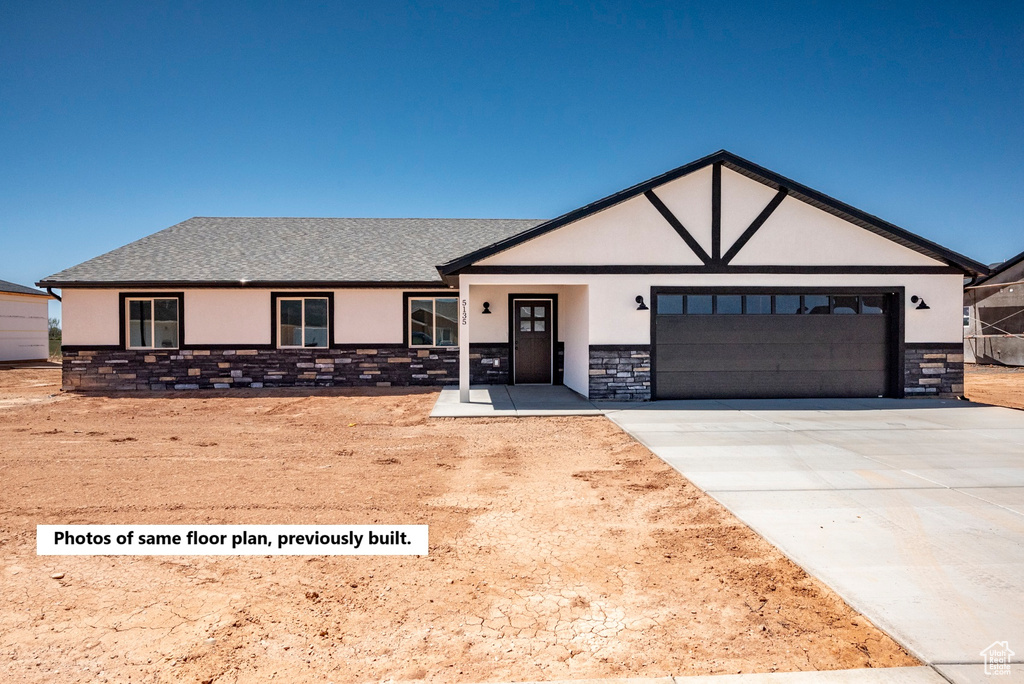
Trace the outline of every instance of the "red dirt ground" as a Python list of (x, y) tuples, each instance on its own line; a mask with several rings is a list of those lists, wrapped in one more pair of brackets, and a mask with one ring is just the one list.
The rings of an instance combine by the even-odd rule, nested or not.
[[(0, 635), (0, 680), (37, 682), (143, 682), (386, 681), (484, 682), (880, 667), (917, 664), (896, 644), (669, 467), (602, 417), (429, 419), (434, 391), (246, 391), (87, 396), (58, 393), (58, 370), (0, 371)], [(40, 557), (35, 555), (35, 524), (430, 524), (431, 549), (428, 557)]]

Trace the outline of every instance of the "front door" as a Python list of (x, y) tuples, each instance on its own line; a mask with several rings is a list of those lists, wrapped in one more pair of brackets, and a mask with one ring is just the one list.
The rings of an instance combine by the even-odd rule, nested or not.
[(552, 339), (553, 301), (544, 299), (513, 299), (514, 384), (552, 384)]

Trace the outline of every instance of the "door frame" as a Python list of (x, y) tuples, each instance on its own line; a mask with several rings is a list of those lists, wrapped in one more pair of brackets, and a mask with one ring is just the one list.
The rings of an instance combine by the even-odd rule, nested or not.
[(555, 351), (557, 347), (559, 330), (558, 325), (558, 295), (550, 293), (545, 294), (531, 293), (508, 293), (508, 333), (509, 355), (509, 385), (516, 385), (515, 376), (515, 358), (516, 354), (515, 343), (515, 300), (549, 300), (551, 304), (552, 317), (550, 354), (551, 374), (551, 383), (522, 383), (525, 384), (554, 385), (556, 377), (555, 368)]
[(651, 286), (650, 291), (651, 308), (649, 328), (651, 372), (651, 399), (657, 399), (656, 378), (656, 323), (658, 294), (831, 294), (839, 295), (866, 294), (877, 294), (886, 295), (890, 306), (888, 334), (890, 376), (887, 380), (888, 389), (887, 398), (904, 398), (905, 348), (905, 285), (893, 286), (762, 286)]

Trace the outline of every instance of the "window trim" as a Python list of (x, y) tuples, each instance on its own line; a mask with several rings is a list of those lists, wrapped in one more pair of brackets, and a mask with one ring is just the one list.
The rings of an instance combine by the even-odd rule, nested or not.
[[(338, 348), (335, 342), (334, 293), (330, 291), (278, 291), (271, 293), (271, 339), (270, 348), (285, 350), (320, 350)], [(279, 299), (327, 299), (328, 335), (327, 345), (322, 347), (288, 346), (281, 346), (279, 340)], [(303, 321), (305, 316), (305, 307), (303, 307)]]
[[(435, 299), (455, 299), (457, 311), (461, 311), (461, 305), (458, 292), (453, 290), (445, 292), (403, 292), (403, 341), (409, 349), (459, 349), (462, 341), (460, 338), (456, 345), (441, 345), (433, 344), (429, 345), (413, 344), (411, 337), (411, 330), (412, 300)], [(433, 315), (435, 319), (433, 327), (435, 333), (433, 338), (436, 342), (436, 303)], [(457, 325), (456, 333), (461, 339), (461, 326)]]
[[(140, 351), (179, 350), (185, 347), (185, 331), (184, 322), (185, 316), (183, 292), (119, 292), (119, 320), (120, 324), (119, 343), (119, 348), (123, 350)], [(128, 314), (128, 300), (153, 300), (155, 299), (176, 299), (178, 307), (178, 343), (176, 347), (135, 347), (129, 346), (130, 338), (128, 334), (129, 319)]]

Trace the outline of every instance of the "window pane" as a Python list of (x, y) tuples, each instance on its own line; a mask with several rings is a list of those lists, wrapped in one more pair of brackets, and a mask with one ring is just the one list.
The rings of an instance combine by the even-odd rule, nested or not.
[(674, 315), (683, 313), (683, 295), (665, 295), (659, 294), (657, 297), (657, 313), (660, 315)]
[(280, 308), (280, 329), (279, 342), (280, 346), (302, 346), (302, 300), (279, 300)]
[(771, 314), (771, 295), (745, 295), (746, 314)]
[(885, 313), (885, 307), (886, 299), (884, 295), (872, 295), (868, 296), (862, 296), (861, 299), (862, 313), (867, 314), (881, 314)]
[(963, 327), (970, 327), (970, 307), (963, 307)]
[(520, 332), (530, 332), (532, 329), (532, 322), (529, 320), (520, 320)]
[(151, 337), (152, 306), (150, 300), (129, 300), (129, 347), (150, 347), (152, 342)]
[(544, 318), (545, 316), (546, 307), (541, 306), (539, 307), (534, 307), (534, 318)]
[(520, 318), (531, 318), (532, 308), (528, 306), (520, 306)]
[(831, 296), (832, 306), (832, 312), (835, 314), (858, 314), (858, 296)]
[(778, 314), (797, 314), (801, 312), (801, 304), (799, 295), (775, 295), (775, 312)]
[(804, 313), (813, 314), (829, 314), (829, 297), (824, 295), (804, 295)]
[(436, 333), (435, 346), (456, 346), (458, 342), (458, 300), (453, 298), (436, 299), (435, 329)]
[(411, 303), (410, 332), (410, 344), (415, 345), (433, 345), (433, 300), (421, 300), (413, 299)]
[(304, 347), (327, 347), (329, 343), (328, 336), (328, 300), (320, 298), (304, 300), (305, 308), (305, 324)]
[(156, 299), (153, 304), (154, 318), (154, 339), (153, 346), (159, 348), (178, 348), (178, 299)]
[(717, 314), (742, 314), (742, 296), (738, 295), (717, 295)]
[(686, 297), (686, 310), (687, 314), (712, 314), (712, 295), (690, 295)]
[(545, 320), (538, 320), (534, 322), (534, 331), (539, 332), (545, 332)]

